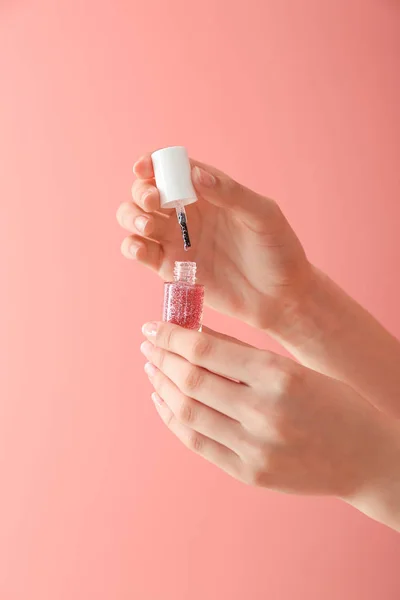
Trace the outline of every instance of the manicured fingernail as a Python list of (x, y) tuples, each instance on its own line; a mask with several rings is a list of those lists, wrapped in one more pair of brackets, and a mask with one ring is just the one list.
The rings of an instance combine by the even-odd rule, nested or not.
[(210, 173), (196, 166), (193, 168), (192, 173), (193, 180), (197, 183), (206, 187), (213, 187), (216, 182), (216, 178)]
[(143, 233), (144, 233), (147, 226), (149, 222), (148, 218), (144, 216), (138, 216), (134, 221), (134, 225), (138, 232)]
[(137, 253), (139, 249), (139, 245), (135, 244), (131, 244), (129, 248), (129, 250), (130, 254), (134, 257), (136, 257)]
[(151, 363), (149, 362), (145, 364), (144, 369), (148, 377), (151, 379), (153, 378), (157, 371), (156, 367)]
[[(139, 244), (134, 242), (129, 246), (129, 251), (133, 258), (135, 258), (139, 260), (143, 260), (145, 258), (146, 254), (146, 248), (143, 244)], [(140, 258), (138, 255), (140, 251)]]
[(142, 328), (142, 333), (147, 336), (149, 337), (153, 337), (156, 335), (157, 331), (157, 323), (155, 322), (147, 322), (149, 323), (144, 324)]
[(153, 346), (150, 341), (145, 341), (141, 344), (140, 349), (140, 350), (145, 357), (149, 360), (150, 358), (154, 347)]
[(151, 395), (151, 397), (153, 401), (156, 405), (161, 406), (163, 405), (163, 401), (161, 397), (155, 392), (154, 391)]
[(133, 216), (126, 216), (123, 220), (123, 225), (125, 228), (126, 229), (130, 231), (133, 229), (134, 225), (134, 221), (132, 217)]

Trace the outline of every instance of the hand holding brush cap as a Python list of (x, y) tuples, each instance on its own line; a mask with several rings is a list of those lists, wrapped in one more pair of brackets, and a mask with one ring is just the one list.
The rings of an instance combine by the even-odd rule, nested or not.
[(117, 218), (120, 224), (128, 233), (121, 245), (121, 251), (126, 258), (137, 261), (155, 272), (165, 281), (172, 281), (175, 261), (186, 261), (181, 232), (176, 221), (175, 211), (180, 202), (185, 206), (192, 204), (188, 211), (191, 244), (190, 260), (199, 266), (199, 280), (207, 289), (206, 302), (213, 309), (240, 319), (256, 327), (267, 328), (281, 320), (282, 312), (291, 313), (291, 306), (297, 306), (299, 296), (303, 296), (313, 279), (313, 270), (300, 243), (276, 202), (240, 184), (219, 169), (187, 156), (186, 150), (181, 147), (172, 147), (145, 154), (138, 159), (132, 168), (136, 178), (132, 187), (132, 201), (125, 201), (118, 207)]

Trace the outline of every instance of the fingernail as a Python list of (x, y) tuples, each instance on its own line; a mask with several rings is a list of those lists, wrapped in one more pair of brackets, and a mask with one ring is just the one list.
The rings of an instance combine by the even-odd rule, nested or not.
[[(141, 177), (150, 178), (152, 175), (152, 162), (150, 156), (142, 156), (137, 160), (133, 166), (133, 172), (137, 177)], [(138, 172), (139, 169), (139, 174)]]
[(151, 379), (153, 378), (157, 371), (156, 367), (151, 363), (149, 362), (145, 364), (144, 369), (148, 377)]
[(138, 232), (143, 233), (144, 233), (148, 223), (149, 223), (149, 219), (147, 217), (143, 216), (138, 216), (134, 221), (134, 225)]
[(153, 337), (156, 335), (157, 331), (157, 323), (155, 322), (147, 322), (149, 323), (144, 324), (142, 328), (142, 333), (147, 336), (149, 337)]
[(155, 392), (154, 391), (151, 395), (151, 397), (153, 401), (156, 405), (161, 406), (163, 405), (163, 401), (161, 397)]
[(145, 357), (149, 360), (150, 358), (154, 347), (153, 346), (150, 341), (145, 341), (141, 344), (140, 349), (140, 350)]
[(148, 199), (151, 196), (155, 193), (155, 188), (151, 188), (144, 192), (141, 198), (142, 203), (144, 204)]
[[(145, 258), (146, 254), (146, 247), (142, 244), (132, 243), (129, 248), (129, 251), (132, 256), (133, 257), (142, 260)], [(138, 254), (140, 250), (141, 255), (139, 258)]]
[(131, 244), (129, 248), (129, 250), (130, 254), (134, 257), (136, 257), (137, 253), (139, 249), (139, 246), (135, 244)]
[(216, 178), (210, 173), (196, 166), (193, 168), (192, 173), (193, 180), (197, 183), (206, 187), (213, 187), (216, 182)]
[(128, 216), (123, 219), (123, 225), (127, 230), (131, 231), (134, 225), (134, 221), (131, 216)]

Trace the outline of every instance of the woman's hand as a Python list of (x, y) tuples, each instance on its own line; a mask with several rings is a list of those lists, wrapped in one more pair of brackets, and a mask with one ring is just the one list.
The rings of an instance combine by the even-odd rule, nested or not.
[(211, 331), (200, 333), (186, 330), (167, 323), (147, 323), (142, 330), (148, 339), (140, 347), (148, 362), (145, 369), (155, 390), (153, 397), (161, 419), (183, 443), (233, 476), (245, 482), (282, 491), (303, 494), (327, 494), (341, 497), (371, 516), (394, 527), (400, 527), (400, 440), (397, 425), (363, 399), (348, 386), (303, 367), (291, 360), (244, 344)]
[(120, 224), (132, 234), (122, 242), (122, 253), (128, 258), (135, 259), (154, 270), (165, 280), (172, 279), (174, 261), (186, 259), (197, 261), (202, 282), (207, 288), (206, 303), (219, 311), (241, 319), (259, 328), (268, 328), (280, 318), (282, 311), (296, 305), (300, 296), (308, 289), (312, 271), (299, 241), (276, 203), (240, 185), (221, 172), (211, 167), (192, 161), (192, 178), (198, 194), (199, 202), (187, 207), (188, 225), (193, 246), (189, 254), (184, 253), (180, 229), (177, 222), (175, 211), (160, 210), (158, 190), (155, 186), (153, 167), (150, 155), (146, 155), (135, 164), (134, 171), (137, 177), (132, 189), (133, 202), (125, 202), (118, 208), (117, 217)]

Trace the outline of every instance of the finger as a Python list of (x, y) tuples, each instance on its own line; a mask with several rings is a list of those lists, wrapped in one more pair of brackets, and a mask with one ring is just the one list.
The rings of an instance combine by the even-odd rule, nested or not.
[[(192, 179), (195, 187), (202, 197), (213, 204), (232, 210), (255, 230), (265, 231), (266, 227), (274, 229), (286, 221), (278, 206), (274, 201), (251, 190), (238, 183), (221, 171), (216, 168), (194, 159), (189, 159), (192, 166)], [(141, 179), (154, 179), (154, 172), (151, 154), (146, 154), (136, 162), (133, 169), (136, 176)], [(264, 220), (268, 218), (268, 223)]]
[(158, 272), (161, 266), (163, 258), (163, 253), (162, 246), (153, 240), (145, 239), (136, 235), (132, 235), (124, 239), (121, 245), (121, 251), (124, 256), (129, 259), (134, 259), (140, 262)]
[(247, 387), (240, 383), (236, 383), (190, 363), (182, 357), (154, 346), (151, 342), (147, 341), (141, 345), (141, 350), (145, 357), (176, 385), (182, 393), (223, 414), (237, 421), (241, 421), (245, 412)]
[(195, 188), (204, 199), (217, 206), (225, 208), (232, 211), (253, 229), (257, 232), (265, 231), (269, 229), (276, 230), (278, 224), (285, 222), (282, 214), (278, 206), (274, 201), (255, 192), (241, 185), (222, 172), (193, 160), (192, 178)]
[(235, 449), (239, 449), (240, 441), (244, 434), (244, 430), (236, 420), (232, 419), (209, 407), (183, 394), (175, 384), (165, 375), (151, 363), (147, 363), (145, 367), (146, 372), (157, 393), (167, 404), (179, 422), (235, 451)]
[[(216, 332), (205, 326), (203, 326), (202, 329), (203, 332), (208, 333), (215, 336), (217, 338), (223, 340), (227, 340), (238, 345), (238, 346), (253, 347), (251, 345), (227, 335), (220, 332)], [(234, 377), (230, 377), (231, 380), (236, 382), (237, 383), (241, 382), (236, 378)]]
[(154, 322), (143, 325), (143, 332), (157, 347), (182, 356), (191, 363), (219, 374), (240, 381), (249, 385), (264, 365), (261, 351), (253, 347), (240, 345), (229, 340), (224, 340), (214, 335), (210, 329), (207, 333), (188, 330), (173, 324), (164, 322)]
[[(143, 154), (134, 164), (133, 167), (133, 172), (135, 176), (141, 179), (153, 179), (155, 175), (154, 174), (154, 168), (152, 158), (152, 154), (162, 148), (158, 148), (150, 153)], [(213, 173), (223, 174), (215, 168), (195, 160), (196, 159), (190, 159), (190, 162), (193, 167), (198, 166), (208, 170)]]
[(158, 413), (165, 424), (185, 446), (234, 477), (239, 478), (241, 469), (241, 460), (233, 451), (213, 440), (191, 429), (178, 421), (169, 407), (155, 392), (152, 397)]
[(145, 212), (152, 212), (160, 209), (160, 199), (159, 192), (155, 184), (154, 180), (144, 180), (136, 179), (132, 186), (132, 196), (133, 202), (141, 208)]
[(151, 363), (145, 364), (145, 370), (155, 390), (158, 394), (167, 404), (179, 422), (202, 434), (239, 453), (241, 445), (245, 432), (239, 422), (225, 415), (186, 395), (177, 387), (173, 381)]
[[(141, 179), (150, 179), (154, 178), (154, 168), (152, 158), (152, 154), (162, 148), (158, 148), (150, 153), (146, 153), (139, 158), (133, 165), (133, 172), (135, 176)], [(197, 166), (202, 167), (214, 173), (222, 173), (216, 169), (198, 161), (194, 159), (190, 159), (191, 166)]]
[[(158, 148), (150, 153), (143, 154), (134, 164), (133, 167), (133, 172), (136, 177), (142, 179), (153, 179), (155, 175), (154, 174), (154, 168), (152, 158), (152, 154), (162, 148)], [(207, 167), (203, 164), (190, 158), (191, 165), (194, 166), (199, 165), (197, 166), (205, 167), (213, 171), (217, 172), (217, 170), (211, 167)]]
[(169, 217), (157, 212), (150, 214), (145, 213), (136, 205), (130, 202), (124, 202), (119, 207), (117, 211), (117, 221), (123, 228), (131, 232), (160, 241), (165, 239), (168, 226), (168, 221)]
[(244, 346), (246, 347), (253, 348), (255, 347), (242, 341), (227, 335), (220, 332), (215, 331), (205, 326), (202, 327), (202, 332), (207, 333), (214, 336), (219, 339), (232, 342), (240, 346)]
[(153, 165), (151, 157), (151, 152), (140, 157), (136, 162), (133, 167), (133, 172), (138, 178), (143, 179), (149, 179), (154, 178), (154, 172)]

